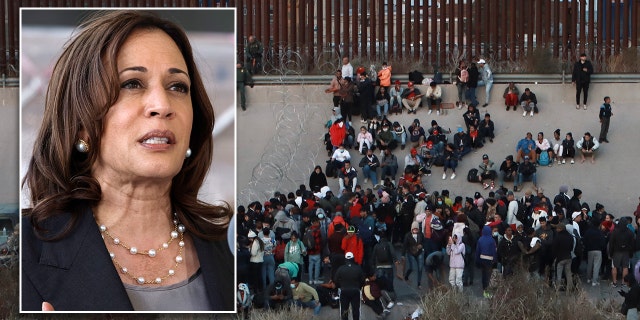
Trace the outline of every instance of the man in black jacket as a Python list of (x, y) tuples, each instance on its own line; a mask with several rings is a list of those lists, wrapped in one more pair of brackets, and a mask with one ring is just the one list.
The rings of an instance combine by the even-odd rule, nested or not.
[(587, 60), (586, 53), (582, 53), (579, 60), (575, 63), (573, 67), (572, 78), (572, 84), (576, 86), (576, 109), (580, 109), (580, 97), (581, 91), (584, 91), (583, 102), (583, 107), (585, 111), (587, 108), (587, 102), (590, 79), (591, 74), (593, 74), (593, 67), (590, 61)]
[(619, 222), (615, 225), (615, 229), (611, 233), (608, 245), (609, 258), (612, 260), (612, 286), (617, 288), (617, 280), (618, 270), (622, 268), (622, 276), (623, 278), (628, 274), (630, 257), (634, 249), (634, 236), (631, 230), (626, 225), (630, 222), (625, 218), (621, 218)]
[(572, 274), (571, 269), (572, 254), (574, 243), (574, 238), (566, 229), (565, 223), (559, 223), (556, 227), (556, 234), (553, 241), (553, 253), (557, 262), (556, 275), (556, 285), (559, 286), (561, 285), (563, 271), (564, 269), (566, 280), (566, 290), (569, 291), (573, 288)]
[(364, 285), (365, 276), (360, 266), (354, 262), (354, 256), (352, 252), (347, 252), (345, 255), (346, 263), (337, 270), (334, 280), (336, 287), (340, 288), (340, 302), (341, 318), (344, 320), (348, 320), (348, 314), (349, 306), (351, 306), (353, 320), (360, 320), (360, 288)]

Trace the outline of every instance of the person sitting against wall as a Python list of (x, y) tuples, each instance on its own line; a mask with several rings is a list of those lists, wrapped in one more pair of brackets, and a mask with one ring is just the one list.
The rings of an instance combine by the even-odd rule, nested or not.
[(519, 96), (519, 89), (515, 86), (514, 82), (509, 82), (508, 86), (505, 89), (503, 96), (505, 100), (506, 110), (507, 111), (509, 111), (511, 106), (515, 112), (516, 108), (517, 108)]

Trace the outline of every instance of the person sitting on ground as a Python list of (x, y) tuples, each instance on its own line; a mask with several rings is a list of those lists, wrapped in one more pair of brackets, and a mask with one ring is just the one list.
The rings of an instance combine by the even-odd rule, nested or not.
[(411, 148), (410, 153), (405, 156), (405, 169), (408, 167), (414, 167), (419, 168), (425, 166), (425, 164), (423, 160), (418, 154), (418, 152), (416, 148)]
[(269, 285), (265, 291), (265, 303), (266, 301), (265, 309), (273, 309), (282, 310), (288, 307), (292, 302), (292, 291), (289, 285), (285, 286), (283, 282), (278, 280)]
[[(479, 166), (479, 175), (477, 178), (481, 185), (482, 184), (484, 189), (491, 187), (492, 191), (495, 187), (495, 183), (494, 182), (497, 174), (494, 162), (490, 160), (488, 154), (483, 154), (482, 161)], [(488, 179), (490, 180), (490, 184), (483, 182)]]
[(397, 145), (398, 142), (399, 143), (401, 144), (401, 150), (404, 150), (406, 142), (407, 135), (405, 127), (401, 125), (398, 121), (394, 121), (393, 124), (392, 132)]
[(351, 192), (355, 192), (356, 187), (357, 183), (357, 172), (355, 168), (351, 166), (350, 160), (346, 160), (343, 167), (340, 171), (339, 176), (339, 183), (340, 187), (339, 192), (340, 194), (345, 189), (351, 190)]
[(494, 130), (495, 128), (494, 123), (491, 119), (490, 113), (486, 113), (483, 120), (479, 122), (478, 128), (477, 128), (482, 138), (482, 143), (485, 143), (485, 139), (488, 137), (490, 142), (493, 143), (493, 139), (495, 138)]
[(513, 181), (515, 186), (517, 186), (518, 180), (518, 163), (513, 161), (513, 155), (508, 155), (502, 163), (500, 167), (499, 177), (499, 181), (500, 189), (504, 188), (504, 181)]
[(477, 130), (475, 125), (470, 125), (468, 135), (470, 139), (471, 145), (471, 146), (475, 152), (478, 149), (483, 147), (482, 138)]
[(458, 127), (458, 131), (454, 136), (454, 145), (457, 152), (457, 161), (461, 160), (463, 156), (471, 152), (472, 151), (471, 142), (469, 135), (465, 133), (462, 127)]
[(468, 131), (471, 125), (477, 126), (479, 124), (480, 120), (480, 114), (479, 112), (473, 104), (469, 104), (471, 105), (468, 105), (468, 110), (463, 114), (463, 118), (465, 122)]
[(553, 140), (549, 141), (551, 146), (553, 146), (553, 152), (554, 158), (549, 160), (553, 162), (557, 160), (558, 164), (562, 164), (561, 159), (561, 157), (563, 152), (562, 139), (561, 141), (560, 129), (556, 129), (553, 134)]
[(534, 110), (537, 104), (537, 100), (536, 95), (532, 92), (531, 92), (529, 88), (526, 88), (524, 92), (521, 96), (520, 99), (520, 103), (524, 111), (523, 113), (523, 117), (525, 117), (528, 112), (531, 118), (534, 114)]
[(508, 86), (506, 87), (503, 96), (504, 100), (505, 98), (506, 111), (509, 111), (511, 106), (515, 112), (516, 108), (517, 108), (519, 95), (519, 89), (515, 86), (514, 82), (509, 82)]
[(394, 105), (398, 105), (401, 109), (402, 107), (402, 99), (401, 95), (403, 91), (400, 80), (396, 80), (394, 83), (394, 86), (390, 88), (389, 93), (390, 91), (390, 105), (393, 110), (394, 106)]
[(440, 115), (441, 106), (442, 100), (442, 88), (434, 81), (432, 81), (427, 89), (426, 95), (427, 103), (429, 109), (428, 114), (431, 114), (434, 105), (437, 111), (436, 115)]
[(517, 143), (516, 148), (516, 155), (517, 153), (516, 162), (520, 162), (523, 157), (527, 154), (531, 159), (536, 158), (535, 148), (536, 148), (535, 142), (532, 140), (532, 136), (531, 132), (527, 132), (526, 137), (522, 139)]
[(392, 180), (395, 181), (398, 168), (398, 164), (396, 156), (392, 154), (390, 149), (386, 149), (382, 158), (380, 166), (382, 171), (381, 172), (381, 179), (384, 179), (390, 176)]
[(519, 165), (518, 182), (517, 186), (514, 185), (514, 191), (518, 191), (518, 186), (522, 186), (523, 182), (526, 180), (531, 180), (533, 184), (534, 188), (537, 188), (537, 179), (536, 168), (530, 160), (529, 156), (524, 156), (524, 161)]
[(391, 301), (388, 294), (385, 295), (378, 284), (376, 275), (374, 271), (370, 271), (366, 279), (365, 278), (365, 283), (362, 289), (362, 299), (365, 305), (371, 308), (377, 315), (388, 314), (390, 313), (390, 310), (386, 308), (389, 302), (383, 303), (387, 301)]
[(381, 86), (377, 94), (376, 95), (376, 106), (377, 114), (380, 119), (384, 116), (387, 116), (389, 112), (389, 102), (391, 98), (390, 96), (387, 88), (383, 86)]
[(447, 176), (447, 169), (452, 169), (453, 172), (451, 176), (452, 181), (456, 176), (455, 170), (458, 164), (459, 158), (458, 152), (453, 144), (450, 143), (445, 146), (444, 155), (444, 166), (443, 181)]
[(346, 150), (344, 144), (340, 144), (338, 148), (334, 151), (330, 159), (332, 168), (336, 170), (341, 170), (344, 166), (345, 161), (349, 161), (351, 158), (349, 151)]
[(318, 292), (311, 286), (303, 282), (298, 281), (298, 279), (294, 278), (290, 280), (293, 300), (293, 304), (299, 307), (313, 309), (313, 314), (318, 315), (321, 308), (321, 304), (319, 300)]
[(347, 133), (347, 127), (344, 122), (343, 118), (340, 117), (335, 120), (329, 129), (330, 139), (334, 151), (342, 144), (346, 143)]
[(420, 121), (416, 118), (413, 122), (408, 128), (409, 141), (410, 141), (412, 147), (417, 147), (422, 144), (423, 144), (426, 138), (424, 128), (420, 126)]
[(409, 114), (413, 113), (416, 114), (417, 110), (421, 104), (423, 94), (420, 93), (419, 89), (415, 87), (413, 82), (409, 81), (408, 83), (408, 87), (403, 91), (401, 95), (403, 107), (407, 108)]
[(372, 147), (374, 140), (373, 142), (373, 137), (370, 132), (368, 132), (366, 127), (362, 126), (358, 135), (356, 140), (358, 144), (358, 150), (360, 154), (363, 154), (363, 148), (366, 144), (367, 149), (365, 150), (370, 150)]
[(381, 150), (381, 156), (384, 150), (388, 149), (393, 150), (397, 147), (397, 142), (395, 141), (393, 133), (391, 132), (387, 123), (382, 124), (382, 131), (379, 132), (376, 137), (376, 144)]
[(548, 159), (549, 164), (547, 165), (551, 167), (553, 163), (552, 158), (553, 160), (553, 150), (549, 142), (545, 137), (544, 139), (544, 134), (543, 132), (539, 132), (537, 136), (537, 140), (535, 140), (536, 150), (536, 160), (539, 164), (540, 162), (541, 155), (543, 152), (547, 153)]
[(585, 156), (591, 156), (591, 162), (595, 164), (595, 152), (599, 147), (599, 142), (587, 131), (582, 138), (577, 142), (576, 147), (578, 149), (581, 151), (581, 162), (583, 163), (585, 160)]
[(380, 166), (379, 160), (375, 154), (373, 154), (373, 150), (369, 149), (366, 154), (361, 160), (359, 164), (359, 167), (363, 168), (364, 182), (365, 184), (370, 179), (375, 190), (379, 188), (377, 174), (377, 170)]
[(566, 161), (565, 158), (571, 158), (571, 164), (573, 164), (576, 151), (575, 146), (575, 142), (572, 136), (572, 132), (568, 132), (565, 137), (565, 138), (562, 142), (562, 153), (559, 153), (560, 157), (559, 162), (561, 158), (563, 165)]

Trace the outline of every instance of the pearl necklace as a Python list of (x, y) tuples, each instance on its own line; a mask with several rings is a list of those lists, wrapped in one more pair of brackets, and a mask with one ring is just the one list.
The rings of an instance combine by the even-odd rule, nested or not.
[(183, 261), (182, 254), (185, 246), (184, 237), (185, 227), (175, 218), (176, 214), (174, 212), (174, 221), (173, 219), (174, 229), (170, 234), (170, 239), (162, 244), (158, 249), (139, 250), (134, 246), (130, 246), (121, 241), (118, 237), (112, 236), (108, 231), (106, 226), (102, 224), (98, 225), (103, 239), (105, 235), (110, 239), (113, 244), (125, 248), (131, 255), (143, 255), (153, 259), (160, 252), (169, 248), (174, 239), (180, 238), (178, 243), (179, 249), (178, 255), (175, 258), (175, 263), (173, 267), (168, 270), (167, 274), (161, 277), (157, 277), (152, 280), (148, 280), (141, 276), (137, 276), (130, 274), (128, 268), (124, 267), (115, 259), (115, 254), (112, 252), (108, 252), (114, 264), (121, 273), (130, 277), (137, 283), (141, 285), (146, 284), (161, 284), (163, 280), (175, 275), (175, 270)]

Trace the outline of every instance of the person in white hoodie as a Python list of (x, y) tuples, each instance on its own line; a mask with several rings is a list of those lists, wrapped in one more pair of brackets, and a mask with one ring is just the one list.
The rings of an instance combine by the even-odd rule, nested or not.
[(461, 292), (463, 291), (463, 284), (462, 277), (465, 264), (464, 258), (465, 250), (465, 246), (462, 242), (462, 234), (454, 234), (449, 239), (446, 249), (448, 255), (450, 256), (449, 261), (450, 270), (449, 273), (449, 281), (452, 287)]

